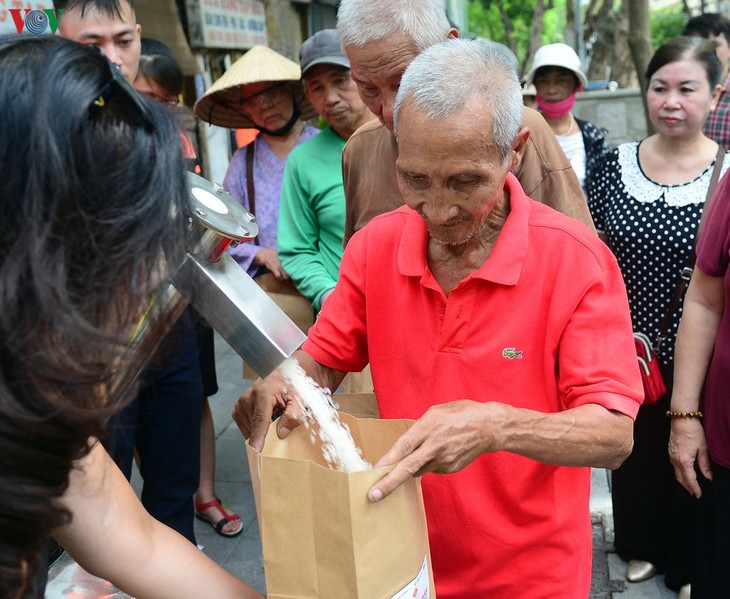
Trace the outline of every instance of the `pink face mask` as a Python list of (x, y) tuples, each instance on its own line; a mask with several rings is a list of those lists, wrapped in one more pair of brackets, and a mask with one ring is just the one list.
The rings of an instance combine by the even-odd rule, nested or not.
[(563, 100), (558, 102), (549, 102), (538, 96), (536, 96), (536, 101), (538, 109), (547, 117), (553, 119), (557, 119), (569, 113), (572, 109), (576, 100), (577, 90), (574, 93)]

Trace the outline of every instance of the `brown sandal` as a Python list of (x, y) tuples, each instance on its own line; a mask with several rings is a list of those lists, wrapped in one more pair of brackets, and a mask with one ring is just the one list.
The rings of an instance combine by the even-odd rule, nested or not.
[[(218, 498), (214, 500), (204, 503), (195, 502), (195, 517), (211, 525), (217, 534), (226, 537), (234, 537), (240, 534), (243, 530), (243, 522), (239, 515), (227, 512)], [(217, 508), (223, 516), (219, 521), (215, 522), (209, 517), (202, 512), (210, 508)], [(240, 520), (240, 527), (236, 530), (232, 532), (224, 532), (223, 528), (227, 522), (233, 521), (237, 519)]]

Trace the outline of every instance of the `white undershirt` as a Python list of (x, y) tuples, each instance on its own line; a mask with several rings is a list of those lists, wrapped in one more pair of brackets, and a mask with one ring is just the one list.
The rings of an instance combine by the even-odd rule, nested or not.
[(569, 135), (557, 135), (557, 140), (568, 158), (581, 186), (584, 187), (586, 172), (586, 160), (585, 149), (582, 134), (580, 132)]

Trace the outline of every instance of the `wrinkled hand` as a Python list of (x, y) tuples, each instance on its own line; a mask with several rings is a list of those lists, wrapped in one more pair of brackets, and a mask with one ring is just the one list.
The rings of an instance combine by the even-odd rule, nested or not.
[(699, 467), (700, 471), (707, 479), (712, 480), (711, 464), (704, 431), (700, 421), (694, 418), (674, 418), (672, 422), (669, 444), (669, 455), (674, 468), (676, 479), (683, 487), (697, 498), (701, 497), (701, 489), (696, 477), (695, 462)]
[(274, 275), (277, 280), (285, 280), (289, 279), (289, 276), (284, 269), (280, 261), (276, 249), (261, 247), (256, 254), (253, 261), (255, 265), (265, 267)]
[(251, 446), (258, 451), (262, 450), (265, 438), (275, 412), (283, 412), (277, 423), (277, 433), (280, 438), (285, 438), (294, 428), (302, 423), (296, 392), (278, 368), (265, 379), (258, 378), (249, 389), (241, 395), (233, 409), (232, 416), (243, 436), (249, 440)]
[(493, 418), (492, 413), (499, 409), (500, 404), (490, 403), (485, 404), (467, 400), (461, 400), (432, 407), (401, 436), (392, 447), (374, 466), (381, 467), (394, 464), (394, 468), (371, 488), (368, 495), (371, 501), (378, 501), (387, 496), (410, 477), (423, 475), (428, 472), (451, 473), (461, 470), (485, 451), (494, 451), (494, 442), (498, 418)]

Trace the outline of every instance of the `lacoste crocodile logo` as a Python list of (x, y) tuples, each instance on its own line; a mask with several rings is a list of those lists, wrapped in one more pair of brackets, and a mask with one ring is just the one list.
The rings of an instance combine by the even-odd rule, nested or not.
[(501, 356), (511, 359), (521, 359), (523, 356), (523, 350), (517, 350), (513, 347), (509, 348), (504, 348)]

